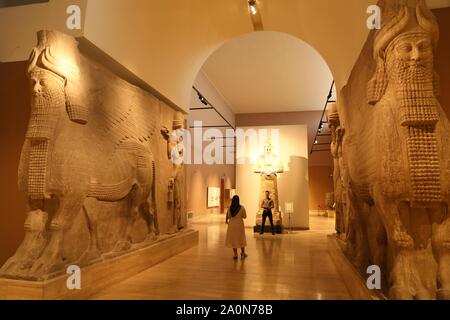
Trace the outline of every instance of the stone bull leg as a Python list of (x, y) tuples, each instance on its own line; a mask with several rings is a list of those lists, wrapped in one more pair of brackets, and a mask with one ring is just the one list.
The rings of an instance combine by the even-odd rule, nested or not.
[[(24, 227), (25, 231), (25, 237), (23, 241), (13, 257), (10, 258), (5, 264), (0, 271), (0, 276), (15, 278), (19, 277), (23, 272), (31, 267), (33, 262), (40, 256), (47, 242), (46, 235), (46, 226), (48, 218), (48, 213), (38, 208), (42, 208), (42, 205), (38, 205), (35, 200), (30, 202), (30, 211), (28, 212)], [(43, 204), (43, 200), (38, 202)]]
[(438, 260), (438, 275), (437, 282), (438, 284), (437, 299), (442, 300), (450, 300), (450, 219), (447, 204), (439, 210), (432, 212), (433, 232), (433, 236), (432, 240), (434, 252)]
[(425, 208), (421, 208), (411, 207), (409, 202), (401, 202), (399, 209), (401, 219), (406, 228), (408, 233), (413, 239), (414, 243), (414, 247), (407, 255), (408, 260), (404, 262), (408, 268), (407, 271), (410, 291), (415, 299), (422, 300), (430, 300), (435, 299), (437, 287), (436, 283), (437, 265), (431, 249), (432, 229), (432, 214)]
[(375, 207), (379, 214), (386, 231), (391, 257), (391, 269), (389, 282), (390, 286), (390, 298), (398, 300), (409, 300), (413, 299), (413, 295), (410, 291), (407, 278), (410, 271), (408, 268), (411, 251), (414, 246), (414, 242), (412, 238), (408, 233), (401, 221), (399, 209), (400, 201), (389, 200), (384, 197), (380, 191), (374, 190), (374, 197)]
[(147, 240), (153, 241), (159, 236), (160, 232), (159, 228), (158, 215), (156, 203), (156, 176), (155, 163), (153, 159), (149, 162), (151, 163), (152, 183), (150, 187), (150, 192), (144, 202), (141, 206), (140, 210), (142, 213), (145, 220), (146, 220), (149, 231), (147, 238)]
[(361, 216), (363, 213), (364, 207), (364, 203), (361, 201), (359, 201), (355, 198), (349, 199), (347, 210), (346, 214), (348, 214), (348, 223), (346, 227), (346, 236), (345, 234), (346, 242), (345, 251), (348, 256), (352, 258), (357, 268), (363, 270), (365, 266), (365, 262), (366, 252), (367, 251)]
[(131, 234), (133, 229), (134, 224), (139, 216), (139, 208), (143, 198), (143, 189), (137, 185), (134, 185), (128, 197), (129, 202), (131, 210), (129, 212), (129, 216), (127, 216), (127, 223), (123, 233), (120, 241), (116, 245), (114, 251), (117, 252), (127, 251), (131, 248), (132, 244)]
[(77, 261), (76, 265), (81, 266), (97, 261), (101, 258), (101, 253), (98, 248), (98, 241), (97, 222), (95, 218), (95, 212), (88, 212), (88, 210), (84, 205), (83, 210), (85, 214), (88, 225), (89, 233), (90, 237), (89, 246), (88, 248)]
[(62, 246), (65, 235), (76, 215), (81, 212), (85, 196), (84, 194), (74, 192), (63, 196), (59, 196), (59, 207), (55, 214), (50, 221), (49, 232), (49, 240), (42, 254), (34, 263), (28, 273), (29, 276), (38, 278), (57, 270), (65, 264), (65, 259), (62, 255)]
[(140, 208), (140, 212), (141, 212), (145, 220), (146, 220), (149, 231), (149, 232), (146, 239), (148, 241), (152, 241), (156, 240), (160, 232), (159, 231), (159, 226), (157, 216), (157, 212), (154, 200), (150, 196), (149, 199), (142, 204)]

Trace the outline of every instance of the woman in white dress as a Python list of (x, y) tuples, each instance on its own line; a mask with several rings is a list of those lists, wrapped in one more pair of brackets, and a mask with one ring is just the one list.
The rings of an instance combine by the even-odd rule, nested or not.
[(243, 219), (246, 219), (246, 211), (244, 207), (240, 205), (240, 201), (238, 196), (234, 196), (232, 199), (232, 202), (227, 212), (226, 222), (228, 226), (226, 237), (226, 247), (233, 248), (234, 254), (234, 259), (238, 259), (238, 248), (242, 249), (241, 250), (241, 258), (244, 259), (248, 256), (245, 252), (245, 248), (247, 245), (245, 234), (245, 228)]

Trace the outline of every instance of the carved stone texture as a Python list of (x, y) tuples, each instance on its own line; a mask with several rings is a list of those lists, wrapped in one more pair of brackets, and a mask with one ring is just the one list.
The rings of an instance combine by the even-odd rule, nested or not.
[(256, 217), (256, 226), (262, 226), (262, 222), (263, 210), (261, 206), (262, 201), (266, 198), (266, 191), (270, 191), (270, 196), (274, 203), (274, 209), (272, 210), (274, 226), (282, 226), (282, 215), (280, 210), (278, 189), (278, 185), (277, 183), (279, 174), (284, 172), (283, 165), (278, 156), (273, 151), (273, 147), (270, 139), (266, 141), (264, 148), (264, 152), (258, 160), (254, 168), (254, 172), (260, 174), (260, 187), (258, 209), (259, 207)]
[(186, 228), (187, 224), (186, 201), (185, 191), (185, 181), (184, 150), (185, 146), (184, 141), (185, 133), (184, 116), (181, 112), (177, 112), (173, 121), (172, 122), (172, 132), (164, 126), (161, 130), (161, 133), (167, 144), (167, 157), (172, 163), (172, 175), (168, 181), (168, 206), (173, 213), (172, 228), (172, 232), (176, 232), (181, 229)]
[(344, 185), (343, 184), (343, 176), (341, 175), (342, 159), (342, 143), (345, 130), (341, 127), (340, 122), (339, 115), (336, 104), (331, 104), (328, 108), (327, 113), (328, 123), (331, 133), (332, 140), (331, 145), (331, 151), (333, 159), (334, 168), (333, 173), (334, 195), (334, 208), (336, 212), (336, 224), (335, 228), (338, 235), (341, 236), (345, 235), (345, 226), (346, 226), (343, 207), (345, 202), (343, 192)]
[[(346, 130), (342, 144), (343, 155), (344, 177), (348, 182), (344, 187), (349, 196), (349, 216), (347, 228), (348, 257), (364, 272), (368, 265), (378, 264), (386, 276), (384, 289), (391, 299), (450, 299), (450, 218), (447, 214), (449, 205), (450, 159), (450, 124), (437, 99), (438, 81), (434, 71), (434, 49), (438, 41), (439, 34), (437, 22), (423, 0), (390, 0), (381, 2), (384, 16), (382, 29), (371, 34), (355, 67), (347, 85), (342, 91), (338, 106), (340, 119)], [(369, 85), (367, 89), (361, 86), (365, 79)]]
[[(158, 143), (157, 128), (165, 124), (163, 119), (174, 118), (175, 111), (161, 103), (153, 96), (125, 82), (79, 52), (75, 39), (62, 33), (51, 31), (40, 31), (38, 35), (38, 43), (31, 56), (28, 71), (31, 88), (31, 115), (22, 151), (19, 169), (19, 188), (28, 198), (28, 210), (25, 226), (25, 238), (15, 254), (0, 270), (0, 276), (18, 279), (42, 280), (64, 273), (67, 266), (73, 264), (84, 266), (109, 257), (115, 256), (153, 242), (159, 234), (169, 233), (171, 227), (166, 222), (166, 216), (171, 215), (166, 206), (168, 196), (156, 189), (171, 176), (165, 170), (159, 170), (161, 153), (165, 156), (165, 146)], [(184, 181), (180, 180), (177, 188), (182, 194), (185, 190)]]

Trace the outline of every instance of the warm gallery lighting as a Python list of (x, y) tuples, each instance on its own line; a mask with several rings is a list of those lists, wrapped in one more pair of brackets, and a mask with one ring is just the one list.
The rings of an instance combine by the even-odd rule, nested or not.
[(316, 139), (314, 142), (314, 144), (318, 144), (318, 140)]
[(256, 1), (257, 0), (249, 0), (249, 5), (250, 11), (252, 15), (256, 15), (257, 14)]
[(64, 58), (60, 58), (58, 62), (59, 64), (60, 69), (62, 69), (65, 75), (66, 74), (71, 74), (73, 71), (73, 67), (74, 63), (68, 58), (66, 57), (62, 57)]

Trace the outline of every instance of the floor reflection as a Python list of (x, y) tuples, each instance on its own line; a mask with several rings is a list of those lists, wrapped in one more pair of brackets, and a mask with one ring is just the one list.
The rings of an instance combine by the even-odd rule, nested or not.
[(246, 260), (232, 260), (233, 252), (225, 246), (226, 223), (223, 215), (211, 215), (192, 222), (191, 227), (200, 231), (199, 245), (109, 289), (94, 298), (99, 299), (178, 299), (197, 300), (220, 299), (268, 299), (272, 300), (283, 299), (304, 299), (311, 300), (334, 299), (351, 299), (328, 253), (326, 235), (332, 232), (334, 223), (332, 219), (314, 216), (311, 217), (311, 231), (303, 231), (292, 234), (274, 235), (268, 233), (261, 236), (253, 233), (251, 228), (246, 230), (248, 243), (247, 252), (249, 256)]

